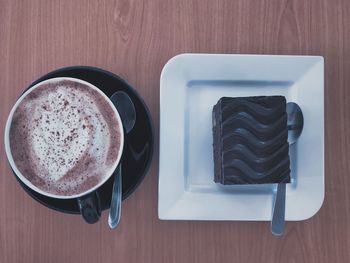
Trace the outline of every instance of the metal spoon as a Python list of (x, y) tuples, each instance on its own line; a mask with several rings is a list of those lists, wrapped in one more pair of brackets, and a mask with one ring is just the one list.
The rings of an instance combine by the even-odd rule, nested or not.
[[(277, 236), (281, 236), (284, 232), (285, 220), (285, 207), (286, 187), (286, 183), (281, 183), (277, 185), (277, 190), (271, 223), (271, 233)], [(300, 108), (297, 104), (293, 102), (288, 102), (286, 108), (288, 119), (287, 118), (288, 136), (288, 141), (290, 146), (295, 143), (301, 134), (303, 127), (303, 116), (302, 112)]]
[[(116, 107), (120, 115), (123, 126), (125, 133), (125, 135), (129, 133), (133, 128), (136, 122), (136, 112), (134, 104), (130, 98), (125, 92), (121, 91), (117, 91), (110, 98), (113, 103)], [(120, 221), (121, 213), (122, 191), (122, 179), (121, 172), (122, 166), (121, 161), (117, 168), (113, 186), (111, 202), (109, 215), (108, 219), (108, 223), (111, 229), (116, 228)], [(128, 137), (124, 136), (124, 146), (127, 142), (127, 138)]]

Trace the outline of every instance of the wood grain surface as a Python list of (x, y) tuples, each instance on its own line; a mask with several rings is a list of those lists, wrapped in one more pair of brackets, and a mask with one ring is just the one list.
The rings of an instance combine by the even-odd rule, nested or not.
[[(0, 0), (0, 138), (3, 138), (4, 125), (11, 106), (25, 87), (38, 77), (56, 68), (73, 65), (90, 65), (104, 68), (118, 74), (135, 86), (148, 105), (154, 121), (156, 142), (153, 163), (147, 176), (136, 192), (123, 203), (123, 213), (120, 227), (115, 232), (109, 229), (107, 223), (107, 212), (103, 213), (102, 220), (94, 225), (86, 225), (80, 217), (62, 214), (43, 207), (32, 199), (24, 192), (11, 174), (4, 151), (3, 142), (0, 146), (0, 263), (19, 262), (171, 262), (285, 262), (311, 263), (328, 262), (350, 262), (350, 65), (350, 0), (224, 0), (120, 0), (116, 1), (90, 0), (30, 0)], [(158, 183), (159, 93), (159, 80), (161, 69), (169, 58), (182, 52), (281, 54), (323, 55), (325, 60), (326, 154), (326, 196), (323, 206), (317, 215), (308, 221), (287, 223), (285, 236), (278, 238), (271, 235), (268, 222), (213, 222), (159, 221), (157, 214)]]

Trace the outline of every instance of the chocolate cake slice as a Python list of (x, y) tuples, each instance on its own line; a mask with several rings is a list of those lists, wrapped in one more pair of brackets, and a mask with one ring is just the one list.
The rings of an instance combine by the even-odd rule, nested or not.
[(214, 181), (225, 185), (236, 184), (257, 184), (286, 183), (290, 183), (290, 166), (287, 121), (286, 102), (284, 96), (259, 96), (257, 97), (244, 97), (234, 98), (224, 97), (220, 99), (213, 109), (213, 136), (214, 140), (213, 144), (214, 152)]

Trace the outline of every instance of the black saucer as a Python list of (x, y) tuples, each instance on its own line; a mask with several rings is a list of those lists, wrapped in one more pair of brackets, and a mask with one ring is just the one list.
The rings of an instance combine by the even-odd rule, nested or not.
[[(153, 135), (152, 124), (150, 114), (146, 105), (142, 99), (134, 89), (127, 83), (115, 74), (109, 72), (95, 67), (76, 66), (58, 69), (45, 75), (31, 84), (28, 88), (46, 79), (57, 77), (71, 77), (81, 79), (93, 84), (100, 89), (109, 97), (116, 91), (121, 90), (127, 93), (132, 100), (135, 106), (137, 119), (133, 130), (127, 135), (129, 146), (124, 148), (122, 159), (122, 182), (123, 200), (133, 193), (144, 177), (147, 172), (151, 162), (153, 151)], [(42, 204), (52, 209), (66, 213), (79, 214), (79, 210), (76, 199), (57, 199), (44, 196), (32, 190), (21, 182), (16, 175), (17, 179), (29, 195)], [(114, 177), (113, 175), (109, 180), (98, 189), (100, 196), (102, 210), (110, 208), (111, 195)]]

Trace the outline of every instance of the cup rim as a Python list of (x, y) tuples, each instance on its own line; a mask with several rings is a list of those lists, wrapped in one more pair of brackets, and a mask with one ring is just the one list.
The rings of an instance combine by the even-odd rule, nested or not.
[[(23, 93), (20, 96), (16, 101), (11, 110), (8, 116), (6, 123), (4, 135), (5, 152), (10, 166), (17, 177), (27, 186), (32, 190), (38, 193), (51, 198), (62, 199), (72, 199), (81, 197), (90, 193), (94, 191), (104, 184), (114, 173), (115, 170), (120, 162), (122, 156), (124, 145), (124, 135), (123, 124), (121, 120), (120, 115), (118, 111), (113, 103), (107, 95), (96, 86), (86, 81), (77, 78), (67, 77), (54, 77), (41, 81), (29, 88)], [(120, 142), (120, 146), (117, 158), (110, 171), (108, 176), (104, 176), (106, 177), (93, 187), (81, 193), (73, 195), (58, 195), (46, 192), (42, 190), (30, 182), (18, 169), (14, 161), (12, 154), (10, 145), (9, 134), (12, 122), (13, 115), (15, 111), (24, 98), (30, 93), (41, 85), (55, 81), (60, 81), (63, 80), (68, 80), (80, 83), (85, 85), (93, 89), (99, 93), (110, 105), (114, 112), (117, 119), (119, 123)]]

